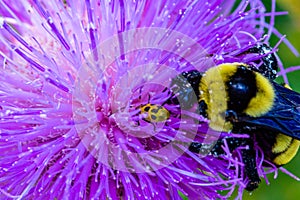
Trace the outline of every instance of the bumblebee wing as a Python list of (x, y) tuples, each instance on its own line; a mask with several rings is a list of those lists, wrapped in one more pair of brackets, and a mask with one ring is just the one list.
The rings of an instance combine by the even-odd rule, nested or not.
[(300, 140), (300, 94), (294, 91), (280, 85), (276, 83), (273, 83), (274, 89), (275, 89), (276, 97), (274, 104), (271, 110), (266, 114), (260, 117), (246, 117), (240, 121), (244, 122), (248, 127), (255, 127), (258, 129), (263, 129), (272, 130), (276, 132), (280, 132), (284, 134)]

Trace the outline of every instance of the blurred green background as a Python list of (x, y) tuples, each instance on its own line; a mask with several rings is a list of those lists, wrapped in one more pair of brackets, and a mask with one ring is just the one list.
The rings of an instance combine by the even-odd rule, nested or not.
[[(263, 180), (259, 188), (251, 194), (247, 192), (244, 193), (244, 200), (258, 200), (262, 199), (266, 200), (270, 199), (275, 200), (296, 200), (300, 199), (300, 183), (287, 175), (281, 172), (280, 171), (276, 180), (271, 173), (268, 177), (271, 185), (266, 185), (265, 181)], [(275, 27), (291, 42), (296, 49), (300, 52), (300, 0), (277, 0), (276, 11), (288, 11), (290, 14), (283, 16), (277, 16), (275, 19)], [(285, 67), (294, 66), (300, 65), (300, 58), (295, 56), (288, 48), (283, 42), (279, 47), (278, 54)], [(300, 177), (300, 152), (289, 164), (283, 166), (295, 175)], [(289, 81), (292, 88), (298, 92), (300, 92), (300, 71), (296, 71), (288, 74)], [(269, 12), (271, 9), (271, 0), (263, 0)], [(271, 46), (273, 46), (277, 43), (279, 39), (275, 37), (271, 37)], [(280, 77), (277, 81), (281, 81)]]

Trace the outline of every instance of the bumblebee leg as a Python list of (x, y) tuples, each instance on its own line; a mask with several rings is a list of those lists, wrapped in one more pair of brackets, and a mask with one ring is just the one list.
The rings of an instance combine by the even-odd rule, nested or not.
[[(225, 154), (225, 152), (222, 147), (223, 145), (224, 147), (224, 141), (222, 140), (217, 140), (215, 144), (204, 144), (197, 142), (192, 142), (189, 147), (189, 151), (190, 151), (194, 153), (206, 154), (211, 153), (216, 156)], [(239, 139), (233, 138), (227, 138), (226, 140), (228, 144), (231, 153), (231, 151), (232, 151), (243, 144), (243, 141), (238, 138)]]
[(252, 142), (249, 138), (246, 144), (250, 146), (249, 147), (248, 149), (243, 149), (242, 152), (242, 157), (244, 165), (244, 171), (247, 178), (248, 176), (249, 181), (245, 189), (249, 191), (252, 191), (257, 188), (260, 182), (260, 179), (257, 170), (255, 152), (253, 148), (253, 140)]
[[(211, 144), (204, 144), (197, 142), (192, 142), (189, 147), (189, 151), (196, 153), (201, 153), (207, 150), (213, 154), (217, 156), (217, 155), (221, 155), (225, 154), (225, 150), (221, 147), (224, 146), (224, 141), (222, 140), (217, 140), (213, 147)], [(246, 145), (247, 141), (245, 141), (245, 138), (226, 138), (226, 142), (230, 151), (231, 152), (240, 146)], [(209, 150), (208, 147), (211, 147)]]
[[(253, 148), (253, 141), (249, 138), (225, 138), (226, 142), (230, 152), (234, 151), (237, 148), (241, 146), (248, 146), (247, 150), (246, 148), (241, 150), (242, 154), (242, 160), (245, 166), (244, 167), (244, 171), (245, 175), (249, 180), (245, 190), (252, 191), (257, 188), (260, 182), (260, 179), (257, 170), (255, 154), (255, 152)], [(189, 151), (196, 153), (201, 153), (201, 154), (210, 152), (214, 155), (216, 156), (225, 154), (225, 152), (223, 148), (224, 144), (224, 140), (218, 140), (213, 147), (214, 148), (209, 148), (204, 144), (198, 143), (193, 141), (189, 147)]]

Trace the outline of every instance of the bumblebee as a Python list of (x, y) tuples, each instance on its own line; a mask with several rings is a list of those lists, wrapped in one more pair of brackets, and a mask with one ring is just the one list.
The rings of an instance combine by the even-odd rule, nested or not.
[[(200, 114), (209, 119), (209, 127), (217, 131), (231, 132), (234, 134), (245, 133), (249, 135), (249, 138), (228, 137), (217, 141), (215, 145), (210, 152), (215, 155), (220, 155), (225, 153), (222, 147), (226, 141), (231, 152), (240, 146), (249, 147), (242, 150), (242, 160), (245, 166), (244, 171), (245, 177), (248, 181), (246, 188), (248, 191), (252, 191), (258, 187), (260, 180), (257, 169), (254, 146), (255, 141), (263, 151), (266, 159), (278, 166), (288, 163), (297, 153), (300, 143), (300, 94), (288, 88), (278, 84), (273, 81), (274, 76), (269, 76), (243, 63), (225, 63), (209, 69), (204, 73), (200, 73), (196, 71), (191, 71), (182, 73), (182, 77), (193, 77), (192, 81), (188, 78), (186, 80), (196, 92), (198, 101)], [(197, 153), (201, 152), (202, 143), (193, 142), (188, 149), (191, 151)], [(180, 95), (184, 96), (184, 86)], [(182, 81), (179, 81), (179, 88)], [(192, 91), (188, 90), (188, 94)]]

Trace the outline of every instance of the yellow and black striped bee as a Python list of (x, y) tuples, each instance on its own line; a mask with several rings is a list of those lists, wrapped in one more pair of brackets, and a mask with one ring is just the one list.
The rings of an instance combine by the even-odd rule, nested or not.
[[(215, 146), (209, 151), (215, 155), (220, 155), (225, 153), (222, 147), (225, 140), (230, 150), (233, 151), (240, 146), (246, 146), (250, 147), (242, 150), (242, 159), (245, 166), (244, 178), (248, 178), (247, 190), (251, 191), (257, 188), (260, 182), (255, 158), (254, 141), (263, 150), (266, 159), (278, 166), (288, 163), (297, 153), (300, 143), (300, 94), (288, 88), (274, 82), (274, 76), (273, 65), (268, 68), (271, 72), (261, 73), (260, 69), (256, 70), (249, 66), (243, 63), (225, 63), (209, 69), (203, 73), (196, 71), (183, 72), (180, 78), (175, 78), (174, 84), (177, 84), (180, 101), (184, 101), (188, 104), (189, 100), (184, 98), (185, 94), (189, 95), (192, 91), (197, 95), (199, 110), (200, 114), (209, 119), (209, 124), (210, 128), (219, 131), (231, 132), (236, 134), (245, 133), (249, 135), (249, 138), (228, 137), (217, 141)], [(191, 151), (197, 153), (201, 152), (202, 143), (193, 142), (188, 149)], [(190, 84), (190, 89), (186, 91), (186, 83)]]

